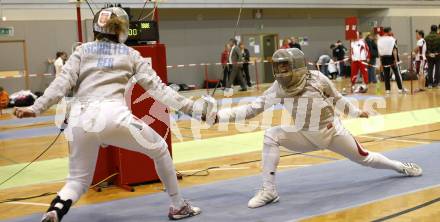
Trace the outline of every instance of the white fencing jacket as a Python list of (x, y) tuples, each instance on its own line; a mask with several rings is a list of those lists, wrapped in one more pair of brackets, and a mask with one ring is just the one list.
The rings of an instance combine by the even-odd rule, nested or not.
[(354, 106), (349, 100), (341, 95), (336, 89), (334, 85), (325, 75), (320, 72), (312, 69), (304, 90), (299, 94), (295, 96), (289, 96), (276, 81), (272, 85), (269, 89), (264, 92), (262, 96), (258, 97), (255, 101), (250, 104), (236, 107), (223, 109), (218, 112), (219, 120), (221, 122), (241, 121), (243, 119), (249, 119), (254, 117), (266, 110), (277, 104), (283, 104), (283, 106), (292, 116), (295, 120), (295, 125), (299, 130), (314, 131), (322, 129), (326, 127), (331, 123), (335, 122), (339, 122), (338, 113), (335, 113), (335, 109), (340, 112), (353, 116), (358, 117), (361, 112), (358, 107)]
[(71, 56), (63, 67), (62, 71), (49, 86), (45, 91), (43, 96), (37, 99), (33, 106), (29, 107), (36, 113), (39, 114), (60, 101), (71, 89), (75, 98), (81, 101), (114, 100), (125, 100), (124, 94), (128, 83), (138, 83), (155, 99), (169, 107), (191, 115), (193, 106), (193, 101), (180, 95), (172, 89), (165, 85), (150, 66), (149, 62), (141, 56), (139, 52), (123, 44), (103, 41), (96, 41), (82, 44)]

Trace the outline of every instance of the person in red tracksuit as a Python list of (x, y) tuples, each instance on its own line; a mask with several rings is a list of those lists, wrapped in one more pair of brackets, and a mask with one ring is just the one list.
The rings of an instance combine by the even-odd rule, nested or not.
[(364, 84), (368, 84), (368, 74), (366, 64), (368, 64), (369, 58), (370, 58), (370, 54), (368, 46), (365, 41), (361, 37), (361, 33), (358, 32), (357, 40), (353, 41), (351, 44), (351, 80), (352, 86), (354, 86), (356, 81), (358, 72), (360, 71), (362, 75), (364, 82)]

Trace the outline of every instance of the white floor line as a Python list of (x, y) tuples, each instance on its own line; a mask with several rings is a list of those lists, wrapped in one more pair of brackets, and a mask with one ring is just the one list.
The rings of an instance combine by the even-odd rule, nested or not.
[[(221, 167), (223, 168), (219, 168), (209, 169), (209, 171), (220, 171), (237, 170), (242, 170), (251, 169), (251, 167)], [(279, 165), (278, 168), (283, 168), (300, 167), (307, 167), (312, 165), (307, 164), (303, 165), (299, 164), (297, 165)], [(196, 169), (194, 170), (188, 170), (178, 171), (181, 173), (190, 173), (204, 170), (206, 169)]]
[(49, 204), (40, 203), (28, 202), (6, 202), (2, 204), (22, 205), (26, 205), (41, 206), (48, 207), (51, 205)]
[(281, 165), (277, 167), (279, 168), (283, 168), (298, 167), (304, 167), (313, 166), (309, 164), (305, 164), (303, 165), (297, 164), (299, 165)]
[(368, 136), (364, 135), (366, 136), (358, 136), (356, 137), (370, 138), (372, 139), (387, 140), (399, 142), (405, 142), (421, 144), (430, 144), (430, 142), (417, 141), (411, 140), (396, 139), (390, 138), (389, 139), (387, 138), (378, 137), (372, 136)]
[[(209, 169), (209, 171), (219, 171), (236, 170), (241, 170), (250, 169), (250, 167), (223, 167), (225, 168), (221, 168)], [(200, 171), (207, 170), (205, 169), (195, 169), (193, 170), (186, 170), (180, 171), (178, 172), (184, 173), (188, 173)]]
[(252, 168), (250, 167), (230, 167), (232, 168), (227, 167), (229, 168), (217, 168), (209, 170), (211, 171), (220, 171), (235, 170), (243, 170)]

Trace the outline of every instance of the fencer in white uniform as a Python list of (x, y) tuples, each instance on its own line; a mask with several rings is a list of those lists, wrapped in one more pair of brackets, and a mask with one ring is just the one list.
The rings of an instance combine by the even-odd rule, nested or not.
[(70, 149), (69, 162), (69, 174), (65, 186), (59, 191), (58, 195), (52, 202), (42, 221), (49, 222), (55, 222), (60, 221), (70, 208), (88, 189), (92, 181), (96, 164), (99, 148), (103, 144), (112, 145), (145, 154), (154, 160), (156, 170), (172, 202), (168, 217), (174, 220), (196, 215), (202, 211), (198, 208), (190, 205), (180, 194), (175, 169), (165, 140), (145, 123), (134, 116), (126, 104), (124, 96), (128, 83), (134, 80), (139, 84), (155, 99), (170, 107), (192, 116), (194, 102), (184, 97), (165, 85), (150, 67), (147, 60), (141, 56), (139, 52), (123, 44), (127, 38), (128, 23), (129, 21), (127, 13), (122, 8), (115, 7), (102, 10), (95, 15), (94, 23), (95, 41), (83, 44), (78, 47), (62, 69), (62, 73), (58, 75), (33, 106), (26, 108), (17, 108), (14, 113), (18, 118), (31, 117), (39, 114), (59, 102), (71, 89), (75, 95), (70, 109), (69, 122), (67, 129)]
[(280, 157), (280, 146), (296, 152), (305, 152), (328, 149), (362, 165), (380, 169), (386, 169), (393, 170), (408, 176), (418, 176), (422, 174), (422, 169), (414, 163), (404, 163), (389, 159), (382, 154), (369, 151), (363, 148), (343, 125), (336, 111), (343, 112), (352, 116), (368, 118), (368, 113), (361, 111), (340, 94), (329, 79), (318, 71), (311, 71), (307, 69), (303, 52), (295, 49), (280, 49), (273, 54), (273, 66), (275, 81), (269, 89), (252, 103), (247, 105), (219, 110), (217, 116), (219, 123), (228, 122), (252, 118), (275, 105), (281, 103), (290, 113), (295, 120), (294, 124), (279, 125), (266, 130), (263, 141), (262, 162), (262, 172), (263, 182), (262, 189), (248, 202), (248, 207), (253, 208), (260, 207), (279, 200), (279, 196), (276, 189), (275, 179), (277, 167)]

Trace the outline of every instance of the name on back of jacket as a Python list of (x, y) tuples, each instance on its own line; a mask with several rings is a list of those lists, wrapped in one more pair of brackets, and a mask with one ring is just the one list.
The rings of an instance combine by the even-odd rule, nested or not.
[(129, 49), (126, 45), (120, 44), (116, 44), (108, 42), (94, 42), (93, 44), (89, 44), (85, 45), (84, 50), (84, 52), (88, 54), (101, 55), (128, 55), (129, 53)]

